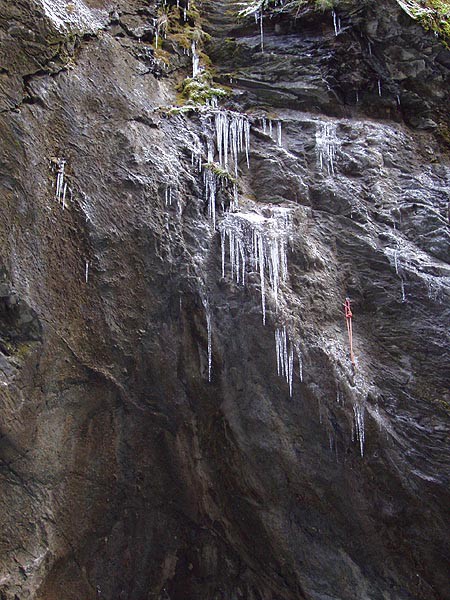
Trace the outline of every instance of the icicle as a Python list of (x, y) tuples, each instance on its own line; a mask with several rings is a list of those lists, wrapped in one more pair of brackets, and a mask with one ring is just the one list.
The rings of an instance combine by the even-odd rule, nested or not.
[(298, 360), (299, 368), (299, 377), (301, 384), (303, 381), (303, 363), (301, 351), (299, 346), (297, 344), (296, 349), (296, 351)]
[(199, 56), (197, 52), (196, 45), (195, 41), (192, 41), (191, 52), (192, 50), (192, 58), (193, 78), (195, 78), (200, 72), (200, 61)]
[(225, 277), (225, 251), (226, 235), (226, 231), (227, 230), (223, 229), (220, 231), (221, 243), (221, 249), (222, 267), (222, 271), (221, 269), (222, 275), (222, 279), (226, 278)]
[(211, 315), (208, 308), (206, 313), (207, 327), (207, 334), (208, 356), (208, 381), (211, 382), (212, 364), (212, 332), (211, 319)]
[(258, 258), (259, 264), (260, 286), (261, 294), (262, 316), (263, 324), (265, 324), (266, 318), (265, 295), (265, 286), (264, 263), (264, 252), (263, 239), (260, 234), (258, 237)]
[(246, 159), (248, 169), (250, 166), (249, 160), (250, 140), (250, 123), (247, 118), (244, 122), (244, 140)]
[(280, 343), (279, 338), (279, 330), (275, 328), (275, 340), (276, 352), (277, 370), (277, 374), (280, 375), (280, 354), (279, 347)]
[(172, 190), (171, 186), (167, 185), (166, 187), (165, 194), (165, 205), (167, 206), (171, 206), (172, 204)]
[(210, 307), (209, 302), (207, 297), (203, 297), (202, 302), (204, 307), (206, 320), (207, 330), (207, 345), (208, 367), (208, 382), (211, 382), (212, 370), (212, 320)]
[(260, 16), (259, 14), (260, 24), (260, 46), (261, 52), (264, 52), (264, 40), (263, 21), (263, 11), (261, 7)]
[(213, 230), (215, 230), (216, 218), (216, 207), (217, 185), (217, 179), (215, 174), (209, 169), (205, 169), (204, 173), (204, 177), (205, 189), (206, 200), (208, 204), (208, 216), (212, 223)]
[(65, 200), (66, 200), (67, 187), (67, 183), (64, 183), (62, 197), (62, 208), (64, 209), (66, 208), (66, 204)]
[(55, 196), (58, 202), (62, 204), (63, 208), (67, 207), (66, 206), (65, 201), (67, 190), (67, 184), (65, 181), (65, 171), (66, 159), (58, 159), (57, 164), (57, 168), (56, 187)]
[(291, 399), (293, 395), (293, 383), (294, 361), (294, 354), (292, 344), (290, 344), (289, 352), (288, 365), (288, 382), (290, 395)]
[(88, 284), (89, 274), (89, 261), (86, 260), (85, 263), (85, 283)]
[(277, 142), (279, 146), (282, 146), (282, 125), (281, 121), (278, 121), (277, 126)]
[(402, 299), (402, 303), (405, 303), (407, 299), (406, 298), (405, 287), (403, 279), (401, 279), (401, 287)]
[(357, 404), (353, 405), (355, 426), (356, 438), (359, 443), (361, 457), (365, 456), (364, 455), (365, 431), (364, 418), (364, 406)]
[(378, 93), (381, 98), (382, 95), (382, 84), (381, 79), (378, 79)]
[(333, 21), (335, 34), (336, 38), (341, 32), (341, 23), (340, 19), (337, 14), (335, 10), (333, 10), (332, 13), (333, 17)]

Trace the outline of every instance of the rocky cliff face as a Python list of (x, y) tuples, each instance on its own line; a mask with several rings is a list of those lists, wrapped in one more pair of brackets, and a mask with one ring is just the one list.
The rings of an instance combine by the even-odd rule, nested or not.
[[(153, 51), (159, 13), (151, 1), (4, 1), (0, 1), (0, 175), (2, 220), (0, 230), (0, 599), (5, 600), (119, 600), (295, 600), (435, 600), (447, 598), (447, 563), (448, 369), (449, 234), (448, 229), (449, 164), (444, 142), (448, 132), (449, 54), (439, 40), (416, 25), (394, 2), (347, 3), (334, 14), (312, 10), (263, 17), (264, 53), (258, 25), (235, 19), (235, 6), (224, 0), (201, 5), (216, 80), (230, 89), (220, 108), (205, 107), (185, 112), (171, 109), (177, 102), (177, 84), (191, 72), (191, 58), (170, 38), (164, 41), (164, 54)], [(351, 364), (343, 305), (346, 296), (352, 299), (355, 366)]]

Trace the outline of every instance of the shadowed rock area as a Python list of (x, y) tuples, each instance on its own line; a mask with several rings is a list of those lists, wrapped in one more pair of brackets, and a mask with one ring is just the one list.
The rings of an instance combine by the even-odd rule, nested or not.
[[(180, 83), (192, 73), (192, 57), (169, 35), (155, 51), (160, 5), (142, 0), (26, 0), (16, 3), (0, 0), (0, 577), (0, 600), (442, 600), (448, 594), (449, 264), (449, 52), (440, 39), (422, 29), (394, 2), (346, 2), (336, 9), (340, 24), (336, 32), (331, 10), (264, 13), (262, 53), (259, 22), (237, 19), (233, 2), (198, 2), (216, 81), (228, 87), (221, 105), (178, 111)], [(238, 178), (230, 157), (230, 177), (219, 169), (218, 115), (233, 127), (250, 127), (248, 165), (244, 138), (237, 152)], [(343, 303), (347, 296), (352, 300), (355, 367), (351, 363)]]

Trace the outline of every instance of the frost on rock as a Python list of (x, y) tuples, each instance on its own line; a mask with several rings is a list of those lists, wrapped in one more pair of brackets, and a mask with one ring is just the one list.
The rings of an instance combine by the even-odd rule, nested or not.
[(106, 10), (94, 9), (89, 8), (82, 0), (71, 0), (70, 4), (60, 0), (37, 0), (42, 7), (44, 14), (58, 31), (63, 32), (70, 30), (74, 30), (85, 33), (94, 33), (105, 26), (108, 21), (108, 13)]
[(219, 163), (222, 168), (228, 171), (230, 167), (234, 170), (234, 174), (237, 179), (238, 176), (238, 160), (240, 152), (245, 152), (247, 167), (249, 167), (250, 129), (250, 123), (247, 116), (236, 112), (219, 110), (215, 114), (215, 123), (216, 141)]
[(228, 213), (219, 225), (221, 237), (222, 277), (225, 277), (227, 258), (232, 279), (239, 284), (245, 285), (249, 273), (257, 273), (260, 284), (263, 324), (266, 319), (266, 291), (270, 290), (277, 308), (279, 299), (281, 286), (287, 279), (288, 274), (287, 259), (287, 249), (291, 231), (290, 209), (278, 207), (271, 209), (271, 216), (267, 217), (254, 213), (246, 213), (242, 212)]
[(335, 170), (334, 166), (336, 155), (336, 150), (339, 143), (336, 132), (336, 126), (334, 123), (326, 122), (319, 122), (316, 134), (316, 152), (318, 165), (321, 171), (326, 171), (330, 175), (335, 175)]

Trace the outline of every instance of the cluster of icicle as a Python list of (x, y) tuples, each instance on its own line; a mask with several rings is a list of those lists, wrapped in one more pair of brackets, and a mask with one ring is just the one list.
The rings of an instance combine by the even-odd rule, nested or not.
[(230, 167), (234, 170), (235, 177), (238, 178), (238, 160), (240, 152), (245, 152), (247, 165), (249, 168), (250, 128), (250, 123), (247, 116), (237, 112), (221, 110), (216, 110), (214, 121), (219, 164), (223, 169), (228, 171)]
[(341, 19), (340, 18), (335, 10), (332, 10), (333, 23), (334, 27), (335, 36), (338, 36), (342, 31), (341, 23)]
[[(239, 155), (245, 152), (247, 167), (249, 167), (250, 133), (250, 123), (247, 116), (237, 112), (222, 110), (213, 110), (216, 145), (216, 150), (210, 141), (207, 147), (207, 164), (203, 169), (203, 174), (205, 197), (208, 207), (208, 215), (214, 231), (216, 224), (216, 201), (218, 191), (234, 178), (233, 191), (233, 198), (230, 205), (230, 210), (238, 210), (238, 195), (237, 184)], [(216, 153), (218, 162), (214, 162)], [(225, 174), (231, 175), (229, 180)], [(229, 174), (232, 168), (233, 175)]]
[[(272, 139), (276, 139), (278, 146), (282, 146), (282, 125), (281, 121), (276, 121), (275, 126), (272, 120), (265, 117), (260, 118), (262, 129), (264, 134), (268, 134)], [(274, 136), (276, 130), (276, 138)]]
[[(184, 21), (187, 21), (187, 13), (190, 9), (190, 0), (187, 0), (184, 5), (183, 8), (183, 17)], [(177, 8), (180, 9), (180, 0), (177, 0), (176, 5)], [(166, 6), (167, 4), (166, 0), (163, 0), (162, 2), (162, 6)]]
[[(181, 217), (182, 211), (182, 205), (179, 194), (176, 188), (175, 189), (170, 185), (166, 185), (165, 192), (165, 205), (167, 208), (175, 205), (178, 216)], [(168, 221), (166, 225), (168, 228)]]
[[(228, 270), (233, 281), (243, 286), (247, 283), (249, 274), (255, 274), (259, 278), (263, 324), (266, 324), (266, 304), (269, 294), (278, 311), (282, 287), (288, 276), (287, 252), (292, 233), (291, 210), (283, 207), (271, 207), (270, 215), (239, 211), (237, 200), (237, 190), (235, 185), (235, 200), (218, 224), (221, 242), (221, 274), (224, 279)], [(214, 110), (216, 149), (212, 143), (208, 144), (208, 166), (201, 165), (201, 156), (192, 153), (193, 167), (197, 162), (203, 173), (209, 216), (215, 231), (216, 223), (216, 202), (219, 186), (223, 184), (219, 170), (210, 167), (218, 166), (229, 174), (231, 168), (237, 180), (239, 155), (244, 152), (249, 167), (250, 125), (246, 115), (228, 111)], [(274, 334), (277, 374), (286, 381), (291, 399), (293, 395), (295, 365), (298, 364), (299, 380), (303, 383), (303, 362), (299, 342), (289, 333), (287, 325), (276, 326)], [(323, 122), (318, 124), (316, 136), (316, 151), (319, 168), (331, 175), (335, 173), (334, 164), (338, 142), (335, 123)], [(353, 437), (358, 443), (361, 457), (364, 453), (365, 436), (364, 419), (364, 406), (358, 403), (353, 406)], [(208, 300), (204, 301), (207, 330), (208, 382), (212, 381), (212, 315)], [(276, 121), (276, 129), (271, 119), (261, 118), (262, 130), (267, 133), (281, 145), (281, 121)]]
[(336, 131), (336, 124), (329, 122), (320, 122), (316, 131), (316, 152), (318, 164), (321, 171), (326, 171), (330, 175), (335, 175), (335, 170), (334, 166), (338, 141)]
[(71, 193), (71, 192), (65, 179), (65, 172), (66, 160), (63, 158), (57, 160), (57, 167), (56, 184), (55, 197), (57, 201), (61, 204), (63, 209), (67, 207), (66, 201), (68, 192)]
[(267, 288), (272, 292), (277, 309), (281, 284), (286, 281), (288, 273), (287, 262), (287, 248), (291, 227), (290, 210), (278, 207), (271, 209), (271, 217), (264, 217), (255, 213), (247, 213), (239, 212), (227, 214), (218, 226), (221, 236), (222, 278), (225, 277), (227, 254), (232, 278), (239, 284), (245, 285), (248, 272), (256, 272), (259, 276), (261, 297), (262, 317), (264, 325), (266, 320), (266, 296)]
[(277, 365), (277, 374), (282, 377), (284, 377), (289, 387), (289, 393), (291, 398), (293, 394), (294, 357), (294, 350), (298, 360), (299, 372), (299, 376), (301, 383), (303, 380), (303, 369), (302, 358), (300, 348), (298, 343), (293, 343), (288, 334), (286, 326), (275, 329), (275, 345)]

